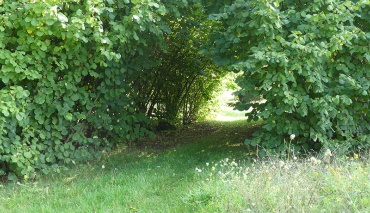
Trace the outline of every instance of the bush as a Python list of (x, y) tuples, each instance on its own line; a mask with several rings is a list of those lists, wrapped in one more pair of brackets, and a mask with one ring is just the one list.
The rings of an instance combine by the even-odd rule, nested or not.
[(146, 60), (142, 53), (149, 50), (151, 44), (161, 43), (163, 31), (167, 29), (160, 17), (166, 13), (166, 8), (153, 1), (106, 1), (102, 2), (96, 1), (71, 0), (67, 1), (39, 1), (32, 3), (25, 1), (0, 1), (0, 101), (0, 175), (8, 174), (9, 179), (14, 179), (16, 175), (27, 175), (39, 169), (45, 172), (58, 169), (63, 165), (95, 157), (103, 149), (109, 149), (113, 144), (137, 139), (147, 133), (145, 129), (145, 116), (138, 113), (137, 107), (133, 101), (134, 93), (130, 92), (132, 79), (136, 78), (134, 72), (148, 67), (151, 64), (139, 63)]
[(314, 148), (320, 148), (321, 144), (330, 140), (344, 140), (355, 139), (369, 134), (369, 98), (370, 76), (368, 71), (370, 66), (369, 43), (370, 38), (369, 17), (370, 1), (247, 1), (239, 0), (222, 8), (219, 13), (210, 15), (210, 17), (220, 29), (213, 37), (215, 45), (213, 51), (217, 63), (228, 65), (232, 70), (244, 72), (243, 77), (239, 84), (243, 93), (262, 97), (267, 102), (263, 103), (248, 103), (239, 106), (239, 110), (247, 110), (251, 105), (254, 109), (249, 115), (249, 120), (264, 119), (265, 123), (252, 140), (246, 140), (246, 144), (256, 145), (260, 144), (269, 149), (284, 149), (284, 140), (288, 141), (289, 136), (293, 134), (297, 136), (294, 142), (296, 150)]
[[(147, 128), (150, 123), (161, 121), (172, 123), (182, 117), (184, 124), (190, 123), (208, 109), (207, 105), (225, 72), (221, 72), (221, 68), (216, 68), (207, 53), (197, 51), (201, 44), (208, 41), (209, 21), (204, 18), (202, 5), (195, 2), (160, 2), (156, 0), (119, 0), (95, 1), (79, 0), (30, 2), (24, 0), (12, 2), (0, 1), (0, 101), (0, 175), (7, 174), (9, 179), (15, 179), (17, 175), (28, 175), (38, 169), (46, 173), (52, 170), (58, 170), (62, 166), (98, 156), (102, 150), (110, 149), (116, 143), (133, 142), (147, 134), (151, 134)], [(207, 31), (199, 34), (198, 27), (206, 27)], [(186, 14), (197, 14), (190, 17)]]

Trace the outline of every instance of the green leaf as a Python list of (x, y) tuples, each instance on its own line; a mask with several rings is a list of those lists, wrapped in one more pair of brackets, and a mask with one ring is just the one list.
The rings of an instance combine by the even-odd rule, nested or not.
[(67, 120), (71, 121), (73, 117), (71, 113), (67, 113), (65, 116)]
[(2, 143), (3, 147), (8, 148), (10, 148), (10, 143), (7, 141), (3, 141)]
[(16, 114), (16, 119), (19, 121), (23, 120), (23, 116), (20, 114)]
[(260, 150), (258, 154), (260, 157), (265, 157), (266, 155), (266, 151), (262, 150)]
[(139, 39), (139, 38), (136, 33), (134, 33), (133, 37), (137, 42)]
[(7, 177), (9, 181), (16, 181), (17, 180), (17, 176), (13, 173), (12, 172), (8, 174)]
[(2, 79), (3, 83), (7, 84), (9, 82), (9, 78), (6, 76), (2, 76)]
[(29, 160), (32, 156), (32, 154), (30, 152), (24, 152), (24, 157), (28, 158)]
[(35, 101), (37, 104), (41, 104), (40, 105), (45, 103), (45, 97), (41, 95), (35, 97)]
[(244, 144), (246, 145), (250, 145), (251, 140), (247, 139), (245, 139)]
[(71, 98), (73, 101), (77, 101), (80, 97), (80, 95), (78, 94), (73, 94), (71, 97)]
[(7, 117), (10, 115), (10, 114), (8, 110), (7, 109), (3, 109), (2, 112), (6, 118)]
[(46, 138), (45, 134), (41, 133), (39, 134), (41, 135), (39, 135), (42, 140), (44, 140)]
[(48, 19), (47, 21), (46, 19), (46, 24), (49, 26), (53, 25), (55, 22), (53, 19)]
[(33, 26), (37, 26), (38, 24), (38, 22), (36, 18), (33, 18), (31, 22), (31, 23)]

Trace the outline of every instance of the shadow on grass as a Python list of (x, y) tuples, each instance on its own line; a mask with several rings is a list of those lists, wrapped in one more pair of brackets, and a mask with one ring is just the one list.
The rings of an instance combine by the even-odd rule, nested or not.
[(253, 133), (259, 128), (260, 122), (249, 123), (245, 120), (237, 120), (233, 121), (210, 121), (197, 123), (190, 125), (184, 127), (180, 129), (172, 131), (167, 131), (159, 132), (154, 139), (147, 138), (139, 141), (135, 144), (136, 148), (143, 149), (148, 149), (148, 148), (159, 151), (164, 150), (178, 146), (182, 144), (199, 143), (199, 140), (205, 140), (203, 146), (212, 146), (215, 144), (221, 145), (236, 144), (242, 144), (246, 138), (251, 138)]
[(118, 149), (116, 153), (112, 153), (109, 157), (105, 158), (107, 168), (120, 168), (138, 170), (149, 172), (154, 168), (166, 168), (170, 174), (172, 172), (181, 176), (191, 179), (196, 167), (203, 166), (207, 163), (220, 161), (221, 159), (228, 158), (245, 161), (251, 161), (251, 157), (255, 157), (255, 150), (244, 145), (245, 138), (250, 138), (253, 133), (259, 128), (260, 122), (249, 123), (244, 120), (236, 121), (213, 121), (194, 124), (175, 131), (167, 132), (162, 133), (155, 138), (138, 142), (136, 148), (130, 148), (128, 151), (127, 148)]

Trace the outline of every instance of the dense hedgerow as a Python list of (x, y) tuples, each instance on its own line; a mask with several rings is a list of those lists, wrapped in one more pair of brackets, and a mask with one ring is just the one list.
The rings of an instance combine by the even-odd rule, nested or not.
[(163, 32), (168, 29), (161, 19), (167, 9), (156, 1), (127, 1), (86, 1), (80, 0), (58, 1), (24, 1), (0, 1), (0, 101), (0, 175), (7, 173), (9, 179), (14, 179), (15, 175), (28, 174), (39, 168), (47, 173), (51, 168), (58, 169), (60, 165), (87, 159), (98, 154), (101, 148), (109, 148), (114, 143), (137, 139), (147, 133), (144, 127), (146, 117), (136, 112), (137, 108), (133, 100), (136, 94), (130, 91), (132, 80), (135, 72), (151, 66), (143, 52), (149, 51), (152, 44), (160, 44), (163, 39)]
[[(225, 72), (215, 66), (206, 53), (197, 51), (203, 43), (208, 41), (208, 35), (211, 29), (206, 27), (209, 22), (203, 14), (203, 6), (195, 1), (121, 0), (95, 1), (79, 0), (57, 1), (52, 0), (38, 1), (23, 0), (10, 2), (0, 1), (0, 142), (0, 175), (7, 174), (9, 179), (15, 179), (17, 175), (27, 175), (38, 169), (47, 172), (51, 169), (59, 170), (60, 166), (95, 157), (103, 150), (111, 148), (114, 144), (134, 141), (150, 133), (147, 129), (150, 120), (174, 122), (182, 118), (183, 123), (190, 123), (207, 109), (207, 104)], [(205, 27), (206, 31), (198, 31), (198, 27)]]
[(220, 29), (213, 34), (214, 41), (213, 50), (216, 61), (220, 64), (225, 64), (235, 71), (243, 71), (243, 76), (239, 82), (241, 95), (251, 94), (263, 98), (267, 102), (257, 103), (248, 103), (237, 106), (242, 110), (249, 109), (252, 105), (253, 111), (248, 115), (250, 120), (263, 119), (265, 123), (252, 140), (246, 140), (246, 144), (261, 145), (268, 149), (285, 150), (285, 141), (289, 141), (289, 136), (293, 134), (297, 136), (293, 143), (296, 151), (301, 149), (318, 148), (323, 144), (350, 140), (363, 145), (369, 142), (369, 121), (370, 53), (370, 25), (369, 21), (370, 1), (348, 1), (340, 0), (324, 1), (320, 0), (310, 1), (253, 1), (237, 0), (221, 9), (210, 17)]

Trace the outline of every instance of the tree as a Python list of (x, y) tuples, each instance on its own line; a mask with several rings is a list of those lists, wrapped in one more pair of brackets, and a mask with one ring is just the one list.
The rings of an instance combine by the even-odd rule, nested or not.
[(252, 106), (254, 110), (248, 115), (250, 120), (264, 119), (265, 123), (252, 140), (245, 140), (246, 144), (261, 145), (269, 149), (285, 150), (284, 141), (288, 141), (291, 134), (296, 136), (293, 142), (297, 151), (302, 148), (318, 148), (323, 144), (335, 139), (337, 143), (342, 141), (354, 139), (367, 142), (369, 131), (369, 96), (370, 76), (369, 71), (370, 65), (369, 44), (370, 38), (369, 25), (369, 12), (370, 1), (345, 1), (341, 0), (323, 1), (319, 0), (311, 1), (276, 1), (236, 0), (220, 9), (217, 13), (210, 15), (210, 19), (214, 20), (214, 24), (221, 29), (214, 34), (213, 53), (216, 61), (220, 64), (228, 65), (231, 70), (243, 72), (243, 80), (239, 83), (241, 87), (241, 94), (253, 94), (266, 99), (266, 103), (250, 103), (238, 106), (238, 109), (244, 110)]
[(219, 84), (221, 79), (226, 72), (222, 69), (216, 66), (207, 52), (200, 52), (200, 47), (209, 41), (208, 35), (212, 29), (209, 27), (210, 22), (204, 14), (204, 9), (202, 5), (198, 3), (191, 2), (185, 5), (179, 6), (173, 12), (167, 14), (164, 18), (168, 24), (170, 30), (164, 34), (165, 49), (158, 46), (152, 46), (150, 57), (156, 66), (153, 66), (149, 69), (143, 69), (141, 73), (141, 77), (136, 79), (133, 87), (138, 95), (137, 102), (140, 107), (141, 111), (149, 117), (156, 119), (160, 122), (164, 122), (168, 125), (172, 125), (181, 119), (183, 124), (188, 124), (197, 119), (199, 113), (203, 108), (207, 108), (208, 101), (212, 98), (212, 94)]

